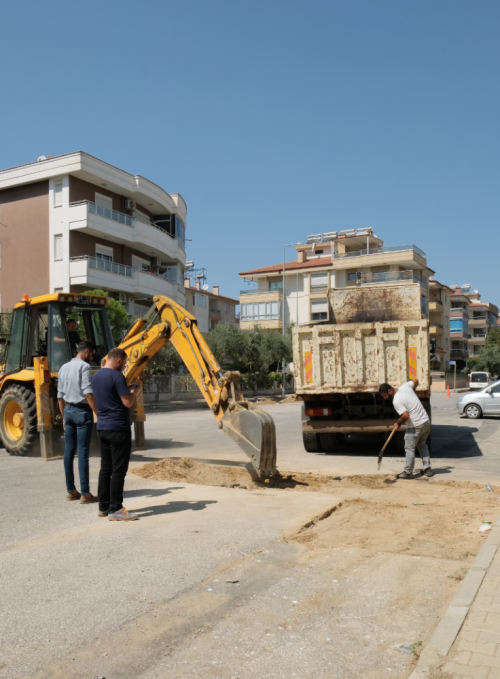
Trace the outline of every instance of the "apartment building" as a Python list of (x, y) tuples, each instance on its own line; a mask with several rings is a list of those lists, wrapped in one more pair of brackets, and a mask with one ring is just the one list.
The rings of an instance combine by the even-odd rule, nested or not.
[(345, 288), (350, 286), (387, 284), (402, 285), (409, 281), (419, 283), (421, 288), (421, 306), (423, 317), (428, 318), (429, 276), (435, 272), (427, 266), (426, 254), (413, 244), (385, 247), (383, 241), (373, 234), (372, 228), (310, 235), (305, 243), (294, 246), (297, 254), (296, 261), (285, 262), (285, 274), (283, 286), (283, 263), (241, 272), (240, 277), (250, 286), (240, 292), (241, 316), (241, 327), (247, 329), (257, 325), (264, 328), (280, 330), (284, 324), (301, 324), (329, 319), (329, 308), (327, 294), (329, 288)]
[(185, 306), (188, 311), (196, 317), (199, 330), (203, 333), (207, 333), (212, 330), (220, 323), (237, 323), (236, 310), (236, 306), (239, 304), (238, 300), (219, 294), (219, 285), (214, 285), (211, 292), (206, 285), (202, 287), (201, 283), (197, 281), (195, 286), (191, 286), (190, 278), (184, 279), (185, 293)]
[(458, 369), (465, 367), (465, 360), (469, 355), (469, 310), (468, 312), (469, 299), (462, 292), (459, 286), (452, 286), (453, 291), (450, 295), (451, 308), (450, 309), (450, 338), (451, 344), (450, 359), (455, 361)]
[(431, 348), (430, 352), (431, 366), (433, 370), (445, 371), (449, 370), (450, 353), (451, 351), (450, 332), (451, 295), (455, 292), (453, 289), (430, 277), (429, 280), (429, 315), (430, 323), (429, 327)]
[[(482, 301), (478, 290), (471, 291), (471, 284), (459, 286), (452, 286), (454, 292), (451, 296), (452, 302), (450, 335), (452, 339), (452, 345), (455, 345), (455, 337), (458, 346), (452, 346), (452, 360), (455, 349), (455, 356), (465, 359), (470, 355), (478, 354), (484, 345), (491, 328), (497, 327), (498, 319), (498, 307), (494, 304)], [(467, 347), (461, 346), (466, 339)], [(465, 365), (465, 360), (462, 365)]]
[(0, 244), (1, 248), (0, 289), (2, 311), (9, 310), (25, 294), (32, 296), (56, 291), (77, 292), (92, 289), (102, 289), (124, 302), (130, 314), (140, 314), (151, 303), (153, 295), (164, 294), (183, 304), (185, 300), (184, 286), (186, 203), (178, 193), (171, 194), (142, 176), (131, 174), (81, 151), (51, 158), (40, 157), (36, 162), (0, 171)]

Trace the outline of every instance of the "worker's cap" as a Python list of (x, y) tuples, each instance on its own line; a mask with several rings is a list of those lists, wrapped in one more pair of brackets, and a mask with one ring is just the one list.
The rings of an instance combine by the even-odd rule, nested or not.
[(92, 351), (96, 351), (96, 347), (93, 341), (89, 340), (85, 340), (80, 342), (77, 346), (77, 350), (78, 352), (82, 352), (88, 349)]

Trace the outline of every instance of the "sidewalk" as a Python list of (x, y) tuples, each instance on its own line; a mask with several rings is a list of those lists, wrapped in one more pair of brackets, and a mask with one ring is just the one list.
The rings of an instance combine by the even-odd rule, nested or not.
[(410, 679), (433, 679), (441, 676), (445, 679), (500, 679), (500, 516), (480, 550), (474, 562), (424, 650)]

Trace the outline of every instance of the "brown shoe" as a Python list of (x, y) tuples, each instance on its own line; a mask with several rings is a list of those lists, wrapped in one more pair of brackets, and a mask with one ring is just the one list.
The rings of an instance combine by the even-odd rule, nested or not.
[(81, 494), (77, 491), (75, 490), (67, 493), (66, 500), (71, 501), (79, 500), (81, 498)]
[(94, 503), (98, 502), (98, 498), (94, 496), (90, 493), (86, 494), (88, 495), (82, 495), (80, 501), (81, 504), (87, 504)]

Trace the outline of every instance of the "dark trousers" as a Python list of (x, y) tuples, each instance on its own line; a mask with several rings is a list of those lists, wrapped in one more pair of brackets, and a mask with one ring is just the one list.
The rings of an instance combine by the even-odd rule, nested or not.
[(131, 429), (122, 430), (98, 430), (101, 452), (101, 466), (99, 474), (98, 486), (99, 510), (104, 511), (116, 512), (123, 507), (123, 493), (125, 477), (128, 470), (131, 452)]
[(92, 409), (88, 406), (75, 406), (71, 404), (66, 404), (64, 411), (65, 429), (65, 440), (64, 463), (67, 491), (76, 491), (74, 475), (74, 459), (76, 451), (78, 455), (79, 474), (80, 480), (81, 494), (86, 495), (90, 493), (89, 480), (89, 454), (94, 423)]

